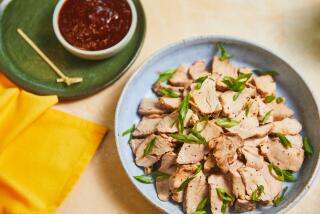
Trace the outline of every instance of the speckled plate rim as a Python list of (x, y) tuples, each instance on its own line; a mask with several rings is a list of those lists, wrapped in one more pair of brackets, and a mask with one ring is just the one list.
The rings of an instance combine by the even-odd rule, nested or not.
[[(85, 91), (78, 95), (70, 96), (67, 97), (59, 96), (59, 101), (69, 101), (76, 100), (89, 97), (99, 92), (112, 85), (124, 75), (130, 68), (136, 60), (140, 53), (144, 45), (145, 38), (147, 29), (147, 25), (145, 12), (144, 7), (140, 0), (136, 0), (137, 3), (141, 9), (141, 12), (142, 20), (138, 21), (138, 25), (141, 21), (143, 24), (144, 28), (142, 33), (141, 42), (139, 46), (131, 60), (124, 69), (120, 72), (110, 81), (104, 85), (101, 86), (89, 92)], [(1, 65), (3, 69), (0, 72), (4, 74), (7, 78), (18, 86), (20, 86), (27, 91), (28, 91), (35, 94), (42, 95), (39, 91), (34, 89), (33, 87), (28, 84), (23, 84), (24, 82), (20, 82), (20, 79), (15, 77), (16, 76), (7, 71), (10, 69), (7, 65)], [(0, 21), (2, 18), (2, 16), (6, 8), (13, 0), (4, 0), (2, 1), (0, 0)], [(137, 8), (137, 12), (139, 11)]]
[[(314, 93), (310, 89), (303, 78), (296, 70), (296, 69), (281, 58), (280, 57), (261, 45), (258, 45), (246, 40), (228, 36), (223, 36), (219, 35), (213, 36), (208, 35), (206, 36), (197, 36), (189, 38), (184, 39), (180, 41), (175, 42), (159, 50), (154, 53), (143, 62), (134, 72), (127, 82), (121, 94), (117, 104), (115, 115), (114, 127), (114, 132), (118, 154), (120, 158), (123, 168), (133, 185), (141, 194), (145, 198), (153, 204), (154, 206), (163, 211), (166, 212), (166, 208), (165, 207), (154, 202), (151, 197), (143, 193), (143, 191), (135, 184), (135, 180), (129, 173), (126, 168), (124, 159), (123, 159), (120, 148), (124, 144), (120, 144), (120, 136), (117, 132), (118, 123), (118, 119), (120, 112), (120, 107), (124, 101), (124, 96), (128, 91), (131, 84), (134, 80), (140, 73), (144, 71), (143, 68), (149, 64), (155, 58), (161, 53), (167, 51), (183, 44), (200, 40), (226, 41), (231, 41), (236, 43), (240, 43), (244, 45), (251, 46), (272, 56), (276, 58), (295, 72), (300, 79), (304, 84), (309, 93), (312, 95), (313, 101), (318, 113), (318, 118), (320, 117), (319, 108), (314, 98)], [(319, 173), (320, 163), (320, 153), (318, 153), (317, 161), (314, 168), (312, 169), (312, 173), (303, 189), (297, 196), (294, 200), (288, 201), (287, 205), (278, 211), (277, 213), (282, 214), (287, 213), (291, 209), (303, 198), (310, 188)]]

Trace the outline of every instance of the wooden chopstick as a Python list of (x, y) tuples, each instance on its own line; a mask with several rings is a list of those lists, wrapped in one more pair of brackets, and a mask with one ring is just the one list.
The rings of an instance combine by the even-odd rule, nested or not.
[(60, 78), (57, 79), (57, 82), (61, 83), (62, 82), (66, 83), (69, 86), (73, 84), (82, 82), (83, 80), (83, 78), (79, 77), (69, 77), (64, 74), (50, 59), (46, 56), (32, 40), (20, 29), (17, 29), (18, 34), (32, 47), (47, 64), (53, 69)]

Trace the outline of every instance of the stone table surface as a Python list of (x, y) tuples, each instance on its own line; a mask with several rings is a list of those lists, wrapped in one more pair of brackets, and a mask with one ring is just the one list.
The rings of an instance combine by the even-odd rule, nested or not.
[[(81, 177), (78, 183), (57, 212), (59, 214), (76, 214), (137, 213), (142, 214), (161, 213), (138, 192), (126, 176), (117, 153), (113, 131), (115, 110), (118, 99), (125, 83), (137, 67), (154, 52), (167, 45), (185, 38), (200, 35), (212, 35), (229, 36), (249, 41), (267, 48), (292, 65), (303, 78), (314, 94), (318, 104), (320, 104), (320, 0), (188, 0), (142, 0), (147, 19), (147, 30), (145, 42), (137, 60), (128, 72), (112, 86), (93, 96), (79, 101), (61, 104), (57, 108), (75, 115), (107, 125), (110, 131), (91, 162)], [(319, 176), (310, 190), (300, 202), (291, 210), (289, 214), (310, 213), (319, 213), (320, 181)]]

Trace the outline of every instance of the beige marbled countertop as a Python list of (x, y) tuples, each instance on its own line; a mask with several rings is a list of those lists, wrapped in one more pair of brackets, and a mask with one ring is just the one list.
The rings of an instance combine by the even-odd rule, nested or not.
[[(118, 81), (114, 85), (91, 97), (80, 101), (61, 104), (56, 107), (65, 111), (106, 125), (110, 128), (110, 132), (74, 189), (57, 212), (59, 214), (66, 214), (75, 213), (79, 214), (132, 213), (146, 214), (153, 213), (161, 213), (138, 192), (127, 177), (121, 165), (116, 149), (115, 140), (113, 135), (114, 121), (114, 115), (116, 104), (125, 83), (133, 72), (146, 58), (159, 49), (173, 42), (196, 35), (225, 35), (247, 40), (267, 48), (291, 64), (303, 78), (313, 92), (318, 104), (320, 103), (320, 0), (142, 0), (147, 19), (147, 32), (145, 42), (140, 55), (129, 71)], [(310, 213), (319, 213), (320, 181), (319, 176), (310, 190), (302, 200), (291, 210), (289, 214)]]

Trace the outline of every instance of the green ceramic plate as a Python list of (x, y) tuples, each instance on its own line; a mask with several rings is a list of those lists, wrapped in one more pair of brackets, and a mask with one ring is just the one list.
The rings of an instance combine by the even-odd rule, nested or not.
[[(14, 0), (10, 1), (4, 0), (1, 4), (0, 27), (0, 66), (5, 75), (16, 84), (26, 90), (37, 94), (46, 95), (58, 95), (60, 99), (78, 99), (90, 95), (99, 91), (116, 81), (130, 66), (134, 61), (143, 43), (146, 25), (144, 12), (139, 0), (133, 0), (137, 9), (138, 17), (138, 25), (134, 36), (126, 48), (118, 54), (111, 58), (103, 61), (89, 61), (80, 59), (73, 56), (64, 49), (57, 40), (53, 31), (52, 22), (52, 16), (57, 0)], [(70, 86), (55, 82), (57, 77), (55, 73), (50, 68), (17, 33), (17, 28), (21, 28), (48, 56), (63, 71), (70, 76), (79, 76), (84, 78), (84, 82)]]

